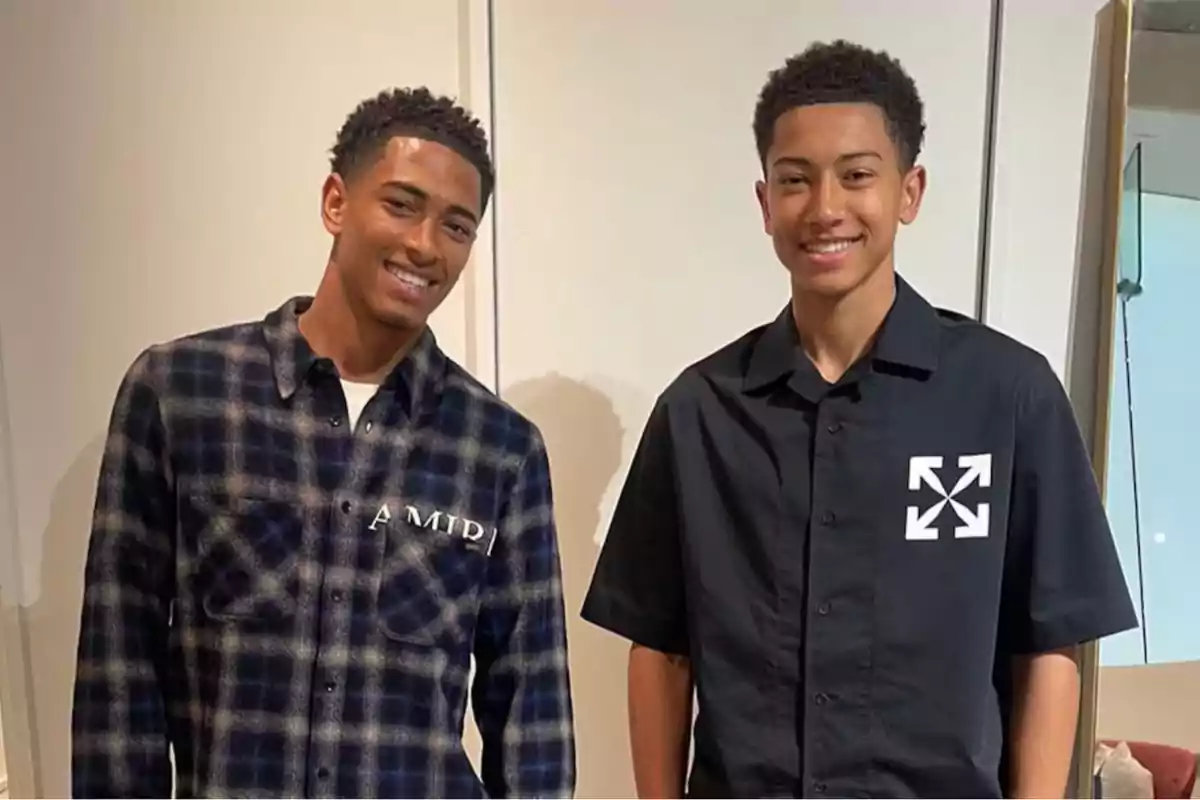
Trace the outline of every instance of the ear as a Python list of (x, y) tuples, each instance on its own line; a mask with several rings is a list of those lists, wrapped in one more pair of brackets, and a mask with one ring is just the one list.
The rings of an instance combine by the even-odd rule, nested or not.
[(758, 180), (755, 184), (755, 193), (763, 220), (764, 232), (771, 236), (772, 231), (770, 207), (769, 208), (768, 188), (765, 180)]
[(347, 189), (342, 177), (336, 173), (331, 173), (325, 180), (322, 190), (321, 207), (322, 219), (324, 226), (329, 233), (336, 237), (341, 233), (345, 223), (345, 209), (347, 202)]
[(926, 188), (927, 178), (926, 171), (923, 166), (915, 165), (904, 176), (902, 182), (902, 195), (899, 219), (905, 225), (910, 224), (917, 218)]

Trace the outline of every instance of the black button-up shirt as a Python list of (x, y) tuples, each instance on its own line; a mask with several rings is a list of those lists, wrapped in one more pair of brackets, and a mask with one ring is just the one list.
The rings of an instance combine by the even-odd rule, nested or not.
[[(573, 795), (575, 758), (559, 562), (547, 455), (538, 430), (446, 358), (428, 330), (350, 426), (343, 392), (331, 361), (316, 358), (297, 328), (297, 319), (311, 301), (300, 297), (257, 322), (211, 331), (150, 348), (137, 359), (118, 390), (102, 466), (87, 565), (73, 721), (73, 794), (83, 797), (170, 797), (169, 745), (173, 746), (179, 797), (563, 797)], [(476, 670), (472, 705), (483, 739), (482, 776), (475, 775), (461, 742), (472, 655)]]
[(961, 315), (935, 310), (899, 278), (896, 299), (872, 351), (833, 386), (822, 379), (800, 348), (791, 310), (686, 370), (660, 397), (647, 424), (615, 512), (582, 616), (648, 648), (691, 657), (699, 705), (689, 792), (694, 796), (853, 796), (1000, 797), (1011, 657), (1072, 645), (1133, 627), (1135, 616), (1085, 449), (1063, 386), (1041, 355)]

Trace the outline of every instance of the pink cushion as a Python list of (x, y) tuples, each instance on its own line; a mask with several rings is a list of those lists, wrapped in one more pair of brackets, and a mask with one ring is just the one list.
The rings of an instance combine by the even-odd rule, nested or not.
[[(1137, 761), (1150, 771), (1153, 777), (1155, 798), (1190, 798), (1196, 781), (1197, 765), (1197, 755), (1189, 750), (1173, 746), (1146, 742), (1128, 741), (1130, 752)], [(1105, 740), (1105, 744), (1116, 745), (1116, 740)]]

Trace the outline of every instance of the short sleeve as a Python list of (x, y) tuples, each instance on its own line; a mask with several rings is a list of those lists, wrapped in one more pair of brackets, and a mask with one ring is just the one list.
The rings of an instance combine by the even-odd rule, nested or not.
[(649, 417), (620, 495), (582, 611), (582, 618), (640, 645), (665, 653), (686, 655), (688, 651), (685, 600), (674, 456), (667, 407), (661, 399)]
[(1001, 625), (1012, 654), (1034, 654), (1076, 645), (1137, 627), (1137, 620), (1086, 447), (1065, 390), (1047, 362), (1039, 358), (1038, 368), (1029, 375), (1018, 413), (1009, 540), (1010, 560), (1006, 572)]

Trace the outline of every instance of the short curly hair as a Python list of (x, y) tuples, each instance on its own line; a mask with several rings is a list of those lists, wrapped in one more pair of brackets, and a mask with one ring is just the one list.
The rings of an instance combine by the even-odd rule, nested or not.
[(914, 82), (898, 61), (882, 50), (877, 52), (842, 39), (828, 43), (815, 43), (771, 73), (759, 97), (755, 110), (753, 128), (759, 156), (765, 167), (766, 154), (773, 142), (775, 125), (779, 118), (795, 108), (824, 103), (871, 103), (881, 110), (886, 121), (888, 134), (897, 147), (902, 169), (906, 170), (915, 164), (923, 143), (925, 129), (923, 104)]
[(345, 121), (331, 150), (331, 170), (346, 179), (360, 169), (375, 162), (389, 141), (394, 137), (409, 135), (443, 144), (458, 153), (478, 170), (481, 180), (481, 205), (485, 210), (493, 190), (495, 178), (486, 135), (479, 121), (452, 99), (434, 94), (426, 87), (388, 89), (360, 103)]

